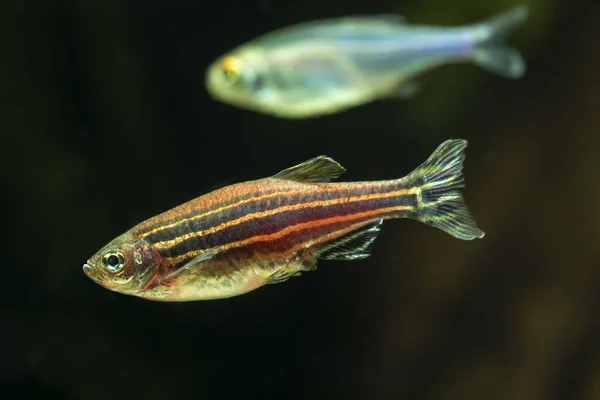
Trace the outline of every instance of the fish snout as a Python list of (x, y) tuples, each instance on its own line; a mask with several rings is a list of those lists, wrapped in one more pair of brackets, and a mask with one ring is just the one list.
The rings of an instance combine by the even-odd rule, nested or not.
[(95, 276), (94, 269), (90, 264), (90, 260), (88, 260), (83, 266), (82, 268), (85, 275), (89, 278), (94, 279)]

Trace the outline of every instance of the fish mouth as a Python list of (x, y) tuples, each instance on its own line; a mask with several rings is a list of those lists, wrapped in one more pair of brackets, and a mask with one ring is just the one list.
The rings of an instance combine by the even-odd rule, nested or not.
[(92, 267), (89, 263), (89, 259), (88, 262), (85, 263), (82, 268), (85, 275), (89, 278), (93, 279), (94, 277), (94, 271)]
[(82, 267), (84, 274), (90, 279), (94, 282), (108, 289), (108, 283), (104, 275), (94, 267), (91, 264), (89, 259)]

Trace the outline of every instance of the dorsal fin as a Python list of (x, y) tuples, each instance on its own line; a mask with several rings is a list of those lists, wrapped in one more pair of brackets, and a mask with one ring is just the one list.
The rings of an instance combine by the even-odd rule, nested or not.
[(390, 13), (386, 14), (375, 14), (368, 16), (362, 16), (362, 18), (370, 18), (375, 20), (384, 21), (393, 24), (406, 24), (407, 20), (404, 16), (400, 14), (395, 14)]
[(383, 220), (377, 222), (366, 226), (359, 230), (353, 231), (329, 243), (317, 256), (322, 259), (335, 260), (352, 260), (365, 258), (370, 256), (370, 250), (380, 231)]
[(323, 155), (321, 155), (297, 165), (283, 170), (271, 177), (273, 178), (287, 180), (291, 180), (299, 182), (328, 182), (339, 177), (341, 175), (347, 170), (331, 158)]

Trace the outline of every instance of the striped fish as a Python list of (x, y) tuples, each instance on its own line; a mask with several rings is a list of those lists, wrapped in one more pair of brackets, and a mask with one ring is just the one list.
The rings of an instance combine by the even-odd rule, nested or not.
[(84, 273), (95, 282), (112, 291), (155, 301), (189, 301), (225, 298), (246, 293), (265, 285), (282, 282), (305, 271), (315, 270), (318, 259), (349, 260), (368, 258), (373, 243), (379, 233), (383, 220), (395, 218), (410, 218), (440, 229), (459, 239), (468, 240), (484, 236), (466, 207), (461, 189), (464, 185), (462, 173), (466, 140), (456, 139), (443, 142), (422, 165), (403, 178), (383, 181), (330, 183), (346, 170), (330, 157), (320, 156), (282, 171), (270, 177), (228, 186), (206, 194), (139, 224), (109, 243), (89, 259), (83, 267)]

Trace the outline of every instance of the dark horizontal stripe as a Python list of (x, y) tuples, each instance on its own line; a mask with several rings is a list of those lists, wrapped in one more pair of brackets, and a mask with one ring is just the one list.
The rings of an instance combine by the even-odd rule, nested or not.
[[(322, 219), (315, 219), (303, 222), (295, 225), (287, 226), (282, 230), (269, 234), (254, 235), (245, 239), (220, 245), (213, 248), (221, 255), (230, 250), (244, 248), (250, 248), (259, 244), (263, 246), (270, 246), (280, 252), (298, 252), (316, 244), (331, 240), (332, 236), (328, 234), (334, 232), (338, 227), (341, 232), (354, 230), (351, 225), (371, 222), (383, 218), (395, 217), (402, 212), (410, 211), (413, 207), (407, 206), (398, 206), (366, 211), (348, 215), (332, 216)], [(191, 251), (187, 253), (170, 259), (170, 261), (179, 267), (201, 255), (205, 249)]]
[[(176, 257), (193, 250), (210, 247), (246, 239), (255, 235), (261, 235), (272, 234), (283, 229), (288, 226), (295, 225), (306, 221), (353, 214), (369, 210), (401, 206), (411, 207), (416, 205), (415, 195), (407, 195), (378, 199), (358, 200), (335, 204), (323, 204), (311, 207), (315, 202), (307, 202), (302, 204), (308, 206), (297, 210), (290, 210), (278, 212), (278, 209), (273, 209), (271, 213), (264, 216), (249, 219), (244, 222), (204, 235), (195, 235), (179, 241), (170, 247), (159, 247), (163, 250), (166, 250), (171, 257)], [(253, 216), (258, 213), (250, 211), (246, 215)]]
[[(326, 188), (320, 187), (316, 189), (312, 186), (291, 186), (296, 190), (273, 192), (240, 201), (232, 201), (230, 205), (212, 209), (197, 211), (195, 215), (185, 214), (177, 219), (171, 220), (170, 224), (147, 230), (142, 226), (137, 229), (136, 234), (151, 243), (160, 243), (175, 240), (184, 235), (188, 235), (194, 232), (204, 232), (226, 221), (233, 221), (252, 213), (268, 211), (282, 206), (298, 204), (308, 201), (312, 201), (341, 198), (345, 196), (350, 196), (354, 193), (370, 194), (379, 193), (385, 193), (397, 189), (397, 185), (386, 183), (377, 184), (339, 184)], [(171, 212), (176, 215), (180, 210), (176, 208)], [(235, 197), (235, 193), (228, 193), (225, 195)], [(203, 203), (198, 201), (198, 209)], [(264, 185), (270, 185), (267, 180)], [(206, 196), (215, 196), (212, 193)], [(224, 189), (228, 191), (231, 187)], [(278, 187), (282, 185), (272, 185)]]
[[(201, 217), (205, 214), (209, 215), (234, 208), (240, 205), (260, 200), (267, 197), (275, 197), (287, 191), (294, 191), (293, 187), (285, 188), (267, 185), (261, 185), (260, 181), (253, 181), (244, 183), (227, 186), (221, 189), (205, 194), (141, 223), (136, 227), (138, 232), (141, 237), (145, 237), (169, 228), (171, 224), (176, 224), (180, 221), (190, 218)], [(244, 193), (239, 193), (253, 188), (255, 188)]]

